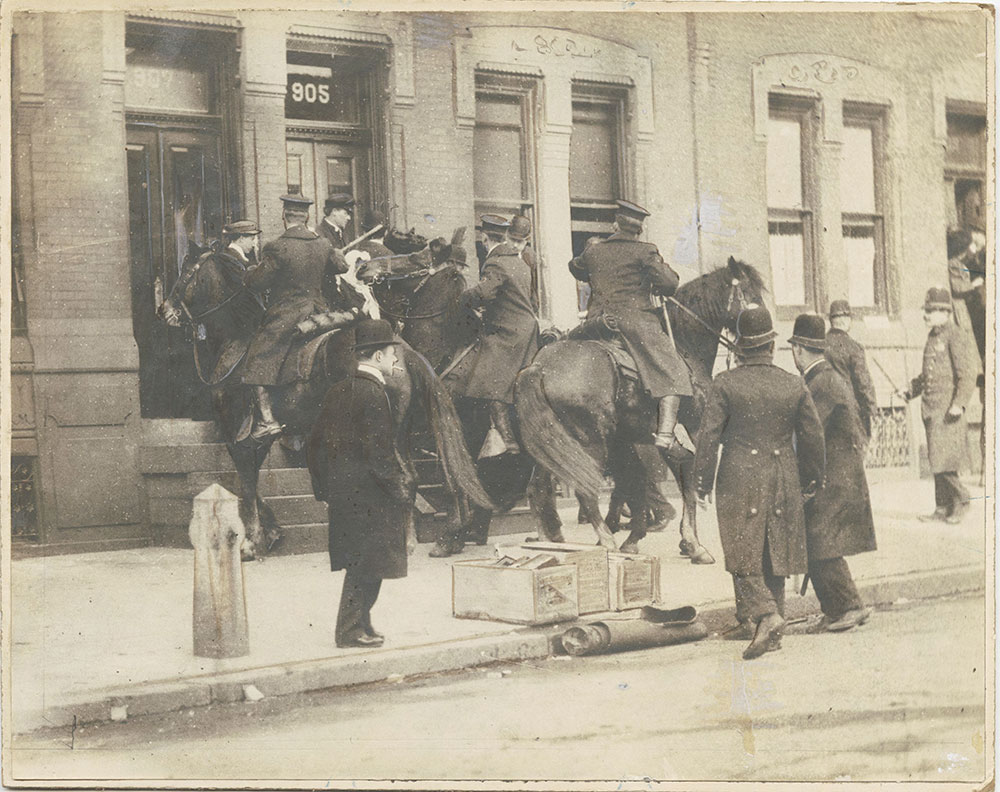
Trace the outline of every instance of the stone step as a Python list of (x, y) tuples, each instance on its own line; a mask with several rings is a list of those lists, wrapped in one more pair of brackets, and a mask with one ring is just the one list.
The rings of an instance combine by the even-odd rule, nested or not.
[(265, 498), (265, 502), (270, 506), (279, 524), (286, 525), (309, 524), (327, 521), (327, 507), (325, 503), (315, 500), (312, 494), (308, 495), (288, 495), (269, 497)]
[[(174, 445), (146, 445), (140, 448), (140, 473), (146, 475), (234, 470), (232, 460), (225, 445), (221, 443), (190, 443)], [(275, 444), (271, 449), (264, 463), (263, 469), (277, 469), (303, 466), (305, 462), (304, 454), (289, 451), (279, 444)]]
[[(238, 495), (240, 491), (239, 478), (235, 470), (222, 470), (220, 471), (199, 471), (186, 474), (150, 474), (145, 477), (147, 490), (151, 498), (174, 497), (185, 497), (192, 498), (214, 482)], [(312, 495), (310, 474), (306, 468), (266, 468), (261, 471), (259, 481), (259, 490), (263, 497), (282, 495)]]

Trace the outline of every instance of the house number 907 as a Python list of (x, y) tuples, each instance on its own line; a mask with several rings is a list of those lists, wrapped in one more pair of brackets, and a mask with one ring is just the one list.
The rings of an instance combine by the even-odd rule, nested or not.
[(309, 82), (305, 83), (297, 82), (293, 82), (290, 87), (293, 101), (298, 102), (317, 103), (328, 104), (330, 100), (329, 86)]

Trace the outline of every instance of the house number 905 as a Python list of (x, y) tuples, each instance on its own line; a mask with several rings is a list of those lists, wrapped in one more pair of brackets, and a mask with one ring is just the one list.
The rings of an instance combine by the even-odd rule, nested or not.
[(295, 81), (290, 85), (293, 102), (306, 102), (312, 104), (318, 103), (327, 104), (330, 102), (329, 85), (320, 85), (310, 82), (304, 83)]

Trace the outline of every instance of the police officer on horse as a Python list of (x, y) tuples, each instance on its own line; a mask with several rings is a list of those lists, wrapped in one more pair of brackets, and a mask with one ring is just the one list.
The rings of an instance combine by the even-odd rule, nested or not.
[(655, 245), (639, 240), (648, 211), (630, 201), (618, 200), (613, 234), (606, 240), (590, 244), (581, 255), (570, 262), (570, 270), (576, 279), (590, 284), (591, 294), (588, 306), (588, 319), (603, 318), (610, 327), (616, 327), (635, 362), (642, 385), (651, 397), (658, 401), (658, 420), (653, 442), (675, 458), (689, 457), (693, 451), (685, 432), (680, 441), (675, 433), (681, 397), (692, 395), (689, 371), (677, 351), (673, 339), (665, 332), (663, 314), (653, 299), (672, 296), (679, 285), (679, 276), (661, 257)]

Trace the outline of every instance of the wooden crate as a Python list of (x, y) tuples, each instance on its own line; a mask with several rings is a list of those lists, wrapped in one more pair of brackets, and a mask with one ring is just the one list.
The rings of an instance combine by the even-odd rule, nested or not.
[(642, 607), (660, 599), (660, 559), (655, 556), (608, 553), (609, 573), (609, 589), (610, 609), (616, 611)]
[(452, 566), (453, 588), (453, 616), (460, 618), (484, 619), (530, 625), (548, 624), (575, 619), (579, 615), (577, 566), (570, 564), (534, 569), (494, 566), (491, 560), (456, 561)]
[(609, 581), (608, 552), (606, 548), (584, 544), (537, 542), (526, 542), (521, 545), (519, 550), (508, 550), (507, 555), (517, 555), (525, 550), (552, 555), (558, 559), (561, 564), (574, 564), (578, 571), (578, 601), (580, 614), (609, 611)]

